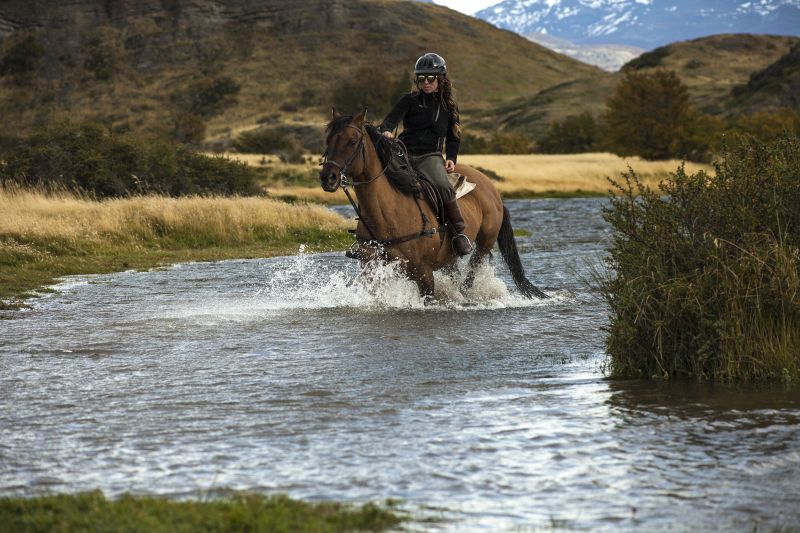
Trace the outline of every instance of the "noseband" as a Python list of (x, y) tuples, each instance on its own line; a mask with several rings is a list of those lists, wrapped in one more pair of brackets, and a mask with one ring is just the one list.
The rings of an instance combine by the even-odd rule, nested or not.
[(343, 165), (341, 165), (335, 161), (328, 158), (328, 153), (327, 148), (323, 156), (323, 160), (321, 166), (328, 164), (336, 168), (340, 175), (339, 186), (346, 190), (350, 186), (364, 185), (370, 183), (384, 174), (386, 169), (385, 168), (377, 175), (362, 182), (356, 182), (352, 180), (346, 175), (350, 167), (360, 152), (362, 161), (366, 169), (365, 136), (364, 130), (348, 123), (346, 126), (357, 131), (359, 135), (359, 139), (358, 143)]

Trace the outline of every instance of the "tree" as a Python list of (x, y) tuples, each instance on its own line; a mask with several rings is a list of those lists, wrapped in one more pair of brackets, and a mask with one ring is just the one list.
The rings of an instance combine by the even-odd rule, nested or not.
[(693, 150), (687, 132), (697, 115), (689, 105), (688, 90), (673, 71), (658, 70), (652, 73), (643, 73), (629, 69), (617, 86), (613, 95), (606, 100), (605, 120), (607, 125), (607, 140), (612, 151), (622, 156), (638, 155), (648, 159), (665, 159), (675, 157), (685, 157)]

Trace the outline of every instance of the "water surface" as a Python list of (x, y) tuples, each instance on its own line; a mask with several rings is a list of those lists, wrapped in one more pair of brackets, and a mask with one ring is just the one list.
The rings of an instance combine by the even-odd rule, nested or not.
[(443, 523), (417, 525), (418, 529), (494, 531), (535, 529), (648, 530), (767, 530), (800, 524), (800, 398), (795, 391), (611, 381), (603, 379), (605, 308), (586, 283), (610, 234), (599, 213), (603, 199), (509, 201), (515, 226), (532, 234), (518, 239), (528, 277), (554, 297), (541, 301), (520, 298), (502, 264), (482, 271), (473, 290), (461, 295), (456, 283), (438, 277), (437, 304), (423, 307), (412, 285), (385, 268), (370, 279), (358, 275), (358, 266), (338, 253), (180, 265), (162, 270), (67, 278), (56, 292), (0, 324), (0, 496), (102, 489), (108, 496), (129, 492), (193, 497), (224, 488), (287, 493), (293, 497), (360, 502), (398, 497), (419, 515), (445, 518)]

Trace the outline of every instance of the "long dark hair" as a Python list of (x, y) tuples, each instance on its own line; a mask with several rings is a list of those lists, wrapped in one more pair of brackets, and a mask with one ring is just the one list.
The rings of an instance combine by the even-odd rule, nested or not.
[[(454, 95), (454, 89), (452, 81), (446, 74), (438, 76), (439, 85), (437, 90), (436, 95), (445, 106), (454, 116), (453, 134), (460, 139), (461, 137), (460, 116), (457, 104)], [(419, 94), (421, 91), (415, 77), (413, 92)]]

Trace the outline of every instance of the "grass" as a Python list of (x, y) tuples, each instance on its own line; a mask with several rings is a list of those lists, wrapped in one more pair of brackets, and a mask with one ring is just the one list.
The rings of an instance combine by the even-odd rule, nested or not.
[[(635, 157), (623, 158), (607, 153), (552, 155), (536, 154), (518, 155), (468, 154), (460, 155), (458, 161), (464, 164), (490, 171), (495, 185), (505, 198), (604, 196), (611, 190), (607, 178), (619, 176), (631, 166), (644, 184), (655, 187), (682, 163), (676, 160), (658, 161), (648, 161)], [(346, 203), (346, 198), (340, 190), (333, 194), (324, 192), (315, 178), (318, 167), (312, 157), (309, 162), (297, 165), (280, 164), (273, 155), (227, 154), (231, 158), (255, 166), (268, 166), (279, 172), (288, 172), (310, 176), (307, 182), (288, 182), (277, 179), (266, 179), (261, 183), (269, 195), (279, 198), (327, 203)], [(713, 173), (713, 166), (687, 162), (686, 169), (691, 172), (705, 171)]]
[(0, 189), (0, 210), (4, 215), (0, 220), (0, 299), (6, 307), (18, 305), (22, 297), (64, 275), (118, 271), (128, 269), (143, 269), (175, 262), (270, 256), (295, 252), (301, 243), (313, 250), (345, 248), (351, 239), (347, 232), (348, 221), (320, 206), (308, 205), (291, 205), (272, 199), (248, 197), (202, 197), (172, 198), (152, 196), (100, 201), (94, 201), (67, 194), (50, 195), (26, 190)]
[(202, 501), (175, 501), (164, 498), (126, 495), (114, 500), (106, 499), (100, 491), (70, 495), (52, 495), (33, 498), (0, 498), (0, 531), (20, 533), (51, 532), (116, 531), (159, 533), (239, 531), (310, 532), (383, 531), (398, 525), (406, 519), (392, 509), (392, 501), (383, 506), (369, 503), (359, 506), (325, 502), (310, 503), (294, 500), (282, 495), (270, 496), (242, 493), (233, 493), (225, 497)]

